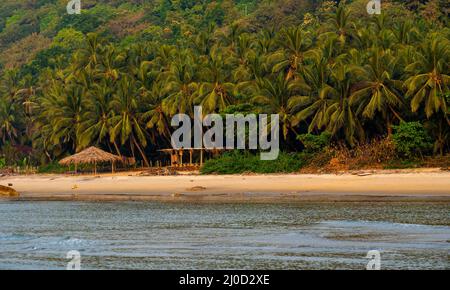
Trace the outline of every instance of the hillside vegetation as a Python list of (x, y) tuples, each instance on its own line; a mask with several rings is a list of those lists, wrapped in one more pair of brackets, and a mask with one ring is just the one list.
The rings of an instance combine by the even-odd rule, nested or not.
[[(427, 155), (447, 155), (450, 149), (449, 92), (450, 70), (450, 50), (449, 5), (447, 1), (383, 1), (382, 15), (368, 15), (365, 0), (347, 1), (281, 0), (277, 1), (237, 0), (200, 1), (186, 0), (110, 0), (82, 0), (82, 14), (69, 16), (66, 11), (67, 0), (1, 0), (0, 7), (0, 148), (4, 165), (30, 164), (35, 166), (47, 164), (92, 145), (120, 155), (132, 156), (147, 165), (157, 149), (170, 147), (171, 117), (179, 112), (192, 115), (193, 105), (202, 105), (205, 113), (253, 113), (280, 114), (282, 151), (307, 154), (334, 146), (351, 150), (386, 138), (390, 143), (397, 159), (422, 158)], [(297, 155), (283, 155), (277, 166), (283, 171), (298, 170), (303, 161), (294, 164), (288, 159)], [(407, 136), (420, 136), (420, 144), (413, 140)], [(223, 158), (233, 159), (236, 153)]]

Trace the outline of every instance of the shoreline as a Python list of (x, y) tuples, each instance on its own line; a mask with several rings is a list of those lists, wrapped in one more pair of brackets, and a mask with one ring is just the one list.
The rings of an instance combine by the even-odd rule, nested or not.
[(259, 175), (205, 175), (149, 176), (138, 176), (137, 172), (130, 172), (97, 176), (36, 175), (24, 176), (6, 176), (0, 178), (0, 185), (10, 186), (19, 192), (20, 197), (0, 198), (0, 200), (33, 201), (141, 201), (231, 203), (277, 203), (310, 202), (396, 202), (404, 201), (417, 202), (450, 202), (450, 172), (437, 170), (423, 169), (422, 170), (394, 171), (381, 171), (338, 174), (301, 174)]

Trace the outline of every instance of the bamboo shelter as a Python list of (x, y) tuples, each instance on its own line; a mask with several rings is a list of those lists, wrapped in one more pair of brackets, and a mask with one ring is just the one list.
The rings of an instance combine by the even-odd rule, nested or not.
[[(216, 155), (226, 150), (227, 149), (219, 148), (214, 148), (210, 149), (206, 148), (191, 148), (187, 149), (165, 149), (159, 150), (157, 151), (162, 152), (170, 155), (170, 164), (171, 166), (182, 167), (185, 165), (193, 166), (193, 156), (194, 152), (199, 152), (200, 154), (200, 166), (203, 166), (204, 160), (204, 153), (206, 152), (210, 152), (214, 155)], [(185, 152), (189, 152), (189, 164), (184, 163), (183, 161), (183, 157)]]
[(94, 174), (97, 175), (97, 164), (102, 163), (111, 162), (112, 171), (114, 174), (115, 162), (123, 162), (121, 157), (104, 151), (98, 148), (94, 147), (90, 147), (74, 155), (65, 158), (60, 161), (59, 164), (65, 166), (69, 166), (74, 163), (75, 167), (75, 173), (77, 170), (77, 165), (82, 164), (94, 164)]

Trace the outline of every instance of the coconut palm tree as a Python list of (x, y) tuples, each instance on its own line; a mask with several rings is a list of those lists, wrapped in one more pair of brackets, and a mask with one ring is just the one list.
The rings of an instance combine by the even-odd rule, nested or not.
[(393, 116), (401, 121), (400, 113), (397, 109), (403, 105), (403, 101), (401, 95), (401, 90), (403, 83), (399, 80), (394, 79), (397, 68), (397, 58), (392, 54), (390, 50), (386, 51), (375, 47), (370, 50), (371, 55), (368, 60), (368, 62), (361, 71), (363, 79), (353, 87), (353, 91), (350, 97), (350, 104), (358, 108), (357, 113), (368, 119), (373, 119), (377, 112), (381, 114), (386, 123), (388, 135), (391, 135), (392, 131), (391, 127)]
[[(151, 129), (156, 129), (157, 133), (165, 138), (170, 142), (170, 121), (168, 111), (173, 108), (167, 108), (168, 104), (165, 102), (167, 97), (167, 86), (162, 79), (154, 82), (151, 90), (147, 91), (143, 94), (143, 99), (145, 103), (149, 104), (147, 110), (142, 114), (142, 118), (146, 123), (146, 128)], [(151, 134), (153, 135), (152, 139), (156, 141), (156, 134)]]
[(67, 145), (73, 152), (77, 147), (77, 136), (79, 128), (81, 122), (81, 118), (85, 108), (84, 96), (86, 95), (86, 88), (73, 83), (64, 84), (55, 80), (46, 92), (39, 98), (39, 107), (40, 111), (39, 118), (45, 123), (50, 124), (46, 131), (51, 135), (46, 138), (50, 143), (49, 146), (60, 144), (64, 146)]
[(345, 45), (352, 33), (352, 28), (355, 26), (351, 18), (351, 14), (349, 9), (344, 3), (340, 3), (337, 9), (335, 14), (329, 19), (332, 29), (333, 33), (337, 34), (340, 45)]
[(198, 90), (196, 93), (196, 99), (203, 107), (205, 113), (211, 113), (211, 112), (224, 110), (232, 101), (235, 84), (231, 82), (231, 68), (235, 60), (231, 55), (227, 54), (218, 47), (213, 47), (205, 63), (203, 62), (198, 75), (204, 80), (200, 85)]
[(301, 73), (302, 65), (307, 58), (311, 56), (312, 40), (310, 31), (305, 31), (300, 27), (291, 27), (293, 28), (284, 29), (281, 33), (279, 43), (282, 48), (271, 55), (268, 61), (274, 63), (272, 71), (276, 73), (281, 71), (286, 72), (286, 78), (289, 79), (297, 77), (297, 73)]
[[(93, 86), (88, 94), (86, 110), (82, 115), (78, 137), (78, 151), (86, 148), (93, 144), (99, 145), (104, 142), (110, 143), (109, 134), (111, 130), (111, 122), (112, 112), (110, 106), (114, 91), (113, 87), (109, 81), (103, 79), (103, 81)], [(122, 155), (114, 139), (113, 144), (118, 155)]]
[(440, 112), (446, 115), (448, 114), (447, 104), (444, 93), (448, 92), (450, 83), (449, 67), (450, 59), (450, 40), (440, 37), (436, 34), (433, 34), (420, 45), (418, 50), (412, 63), (408, 65), (405, 69), (411, 76), (404, 82), (407, 89), (407, 95), (411, 100), (411, 108), (413, 112), (417, 112), (422, 106), (428, 119), (434, 114)]
[(295, 131), (293, 124), (294, 120), (292, 112), (289, 103), (292, 98), (298, 98), (298, 94), (305, 88), (304, 84), (299, 80), (291, 80), (281, 73), (275, 79), (263, 78), (257, 79), (256, 85), (254, 88), (254, 96), (252, 100), (255, 104), (262, 106), (261, 111), (268, 114), (278, 114), (280, 119), (280, 126), (285, 140), (290, 130)]
[(199, 85), (197, 81), (197, 75), (198, 69), (197, 65), (198, 59), (190, 50), (183, 50), (177, 55), (175, 60), (171, 63), (170, 72), (163, 82), (165, 86), (164, 90), (168, 93), (163, 103), (164, 110), (170, 117), (178, 113), (186, 113), (193, 116), (194, 96), (195, 92), (199, 89)]
[(128, 76), (124, 75), (119, 82), (110, 104), (113, 111), (113, 115), (110, 119), (111, 124), (110, 137), (111, 143), (114, 143), (118, 139), (121, 145), (129, 144), (129, 145), (134, 157), (135, 157), (134, 148), (137, 148), (146, 166), (150, 166), (144, 150), (147, 145), (147, 139), (144, 125), (141, 116), (143, 108), (139, 105), (143, 104), (139, 99), (136, 82)]
[(5, 98), (0, 98), (0, 138), (4, 145), (6, 141), (14, 144), (19, 136), (20, 128), (18, 127), (20, 119), (19, 111), (17, 106), (11, 99)]

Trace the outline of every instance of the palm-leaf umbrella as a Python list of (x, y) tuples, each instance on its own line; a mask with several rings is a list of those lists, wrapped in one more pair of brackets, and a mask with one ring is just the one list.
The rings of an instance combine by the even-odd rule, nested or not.
[(69, 166), (72, 164), (78, 165), (79, 164), (94, 164), (94, 174), (98, 173), (97, 172), (97, 163), (112, 162), (112, 168), (114, 168), (114, 163), (123, 161), (121, 157), (104, 151), (98, 148), (94, 147), (90, 147), (74, 155), (67, 157), (63, 159), (58, 163), (61, 165)]

